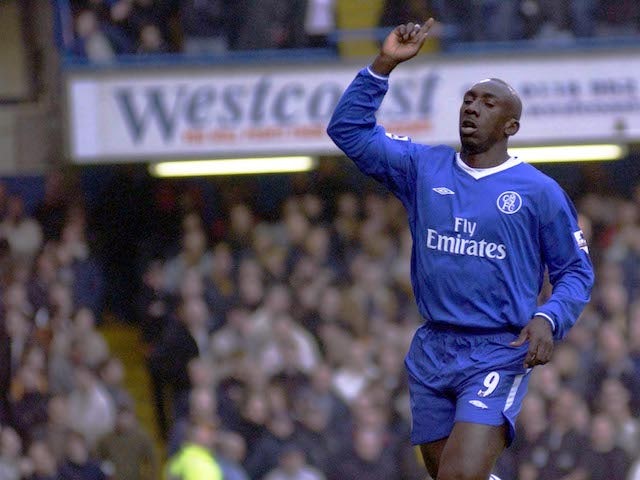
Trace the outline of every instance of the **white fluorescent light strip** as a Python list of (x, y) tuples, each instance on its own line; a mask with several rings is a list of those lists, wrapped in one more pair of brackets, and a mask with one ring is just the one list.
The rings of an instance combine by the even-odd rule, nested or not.
[(603, 144), (599, 145), (583, 145), (561, 146), (530, 147), (516, 148), (509, 148), (510, 154), (517, 157), (523, 161), (529, 163), (576, 162), (599, 161), (607, 161), (619, 159), (626, 155), (626, 150), (623, 146), (611, 144)]
[(179, 161), (163, 162), (151, 165), (149, 169), (152, 175), (159, 177), (176, 177), (222, 175), (262, 174), (269, 173), (288, 173), (309, 171), (315, 168), (317, 163), (314, 158), (306, 156), (290, 157), (244, 158), (234, 159)]

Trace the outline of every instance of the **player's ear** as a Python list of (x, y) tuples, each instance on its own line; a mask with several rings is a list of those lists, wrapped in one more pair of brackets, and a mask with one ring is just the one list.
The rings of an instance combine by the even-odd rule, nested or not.
[(515, 135), (519, 130), (520, 126), (520, 124), (518, 120), (514, 118), (510, 118), (505, 125), (505, 135), (508, 137)]

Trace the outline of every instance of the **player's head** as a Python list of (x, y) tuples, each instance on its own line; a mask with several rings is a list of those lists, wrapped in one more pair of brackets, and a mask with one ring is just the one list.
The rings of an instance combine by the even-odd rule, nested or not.
[(516, 91), (507, 83), (499, 79), (491, 79), (481, 80), (471, 87), (464, 95), (460, 110), (459, 131), (463, 151), (470, 153), (483, 153), (499, 142), (504, 142), (505, 146), (509, 137), (517, 133), (522, 109), (522, 103)]

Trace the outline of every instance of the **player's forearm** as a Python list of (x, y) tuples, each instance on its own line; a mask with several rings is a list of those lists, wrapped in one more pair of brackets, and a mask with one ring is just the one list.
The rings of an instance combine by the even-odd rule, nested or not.
[(395, 68), (400, 62), (388, 56), (381, 52), (374, 60), (370, 67), (373, 72), (379, 75), (384, 76), (388, 76)]
[(590, 299), (590, 295), (593, 284), (593, 277), (590, 271), (582, 268), (581, 270), (567, 273), (554, 283), (552, 295), (546, 303), (538, 308), (536, 312), (540, 312), (552, 319), (555, 325), (554, 337), (558, 339), (562, 339), (573, 325)]

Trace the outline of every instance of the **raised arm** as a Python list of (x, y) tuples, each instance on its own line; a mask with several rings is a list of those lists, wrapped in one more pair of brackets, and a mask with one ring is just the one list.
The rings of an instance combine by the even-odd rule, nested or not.
[(398, 26), (388, 35), (378, 55), (370, 67), (362, 70), (347, 89), (340, 100), (331, 119), (327, 132), (336, 145), (364, 172), (384, 184), (407, 205), (412, 180), (415, 176), (415, 168), (411, 144), (406, 137), (387, 135), (384, 129), (377, 125), (375, 115), (388, 89), (388, 75), (399, 64), (414, 57), (423, 45), (429, 30), (433, 24), (433, 18), (421, 26), (412, 23)]

